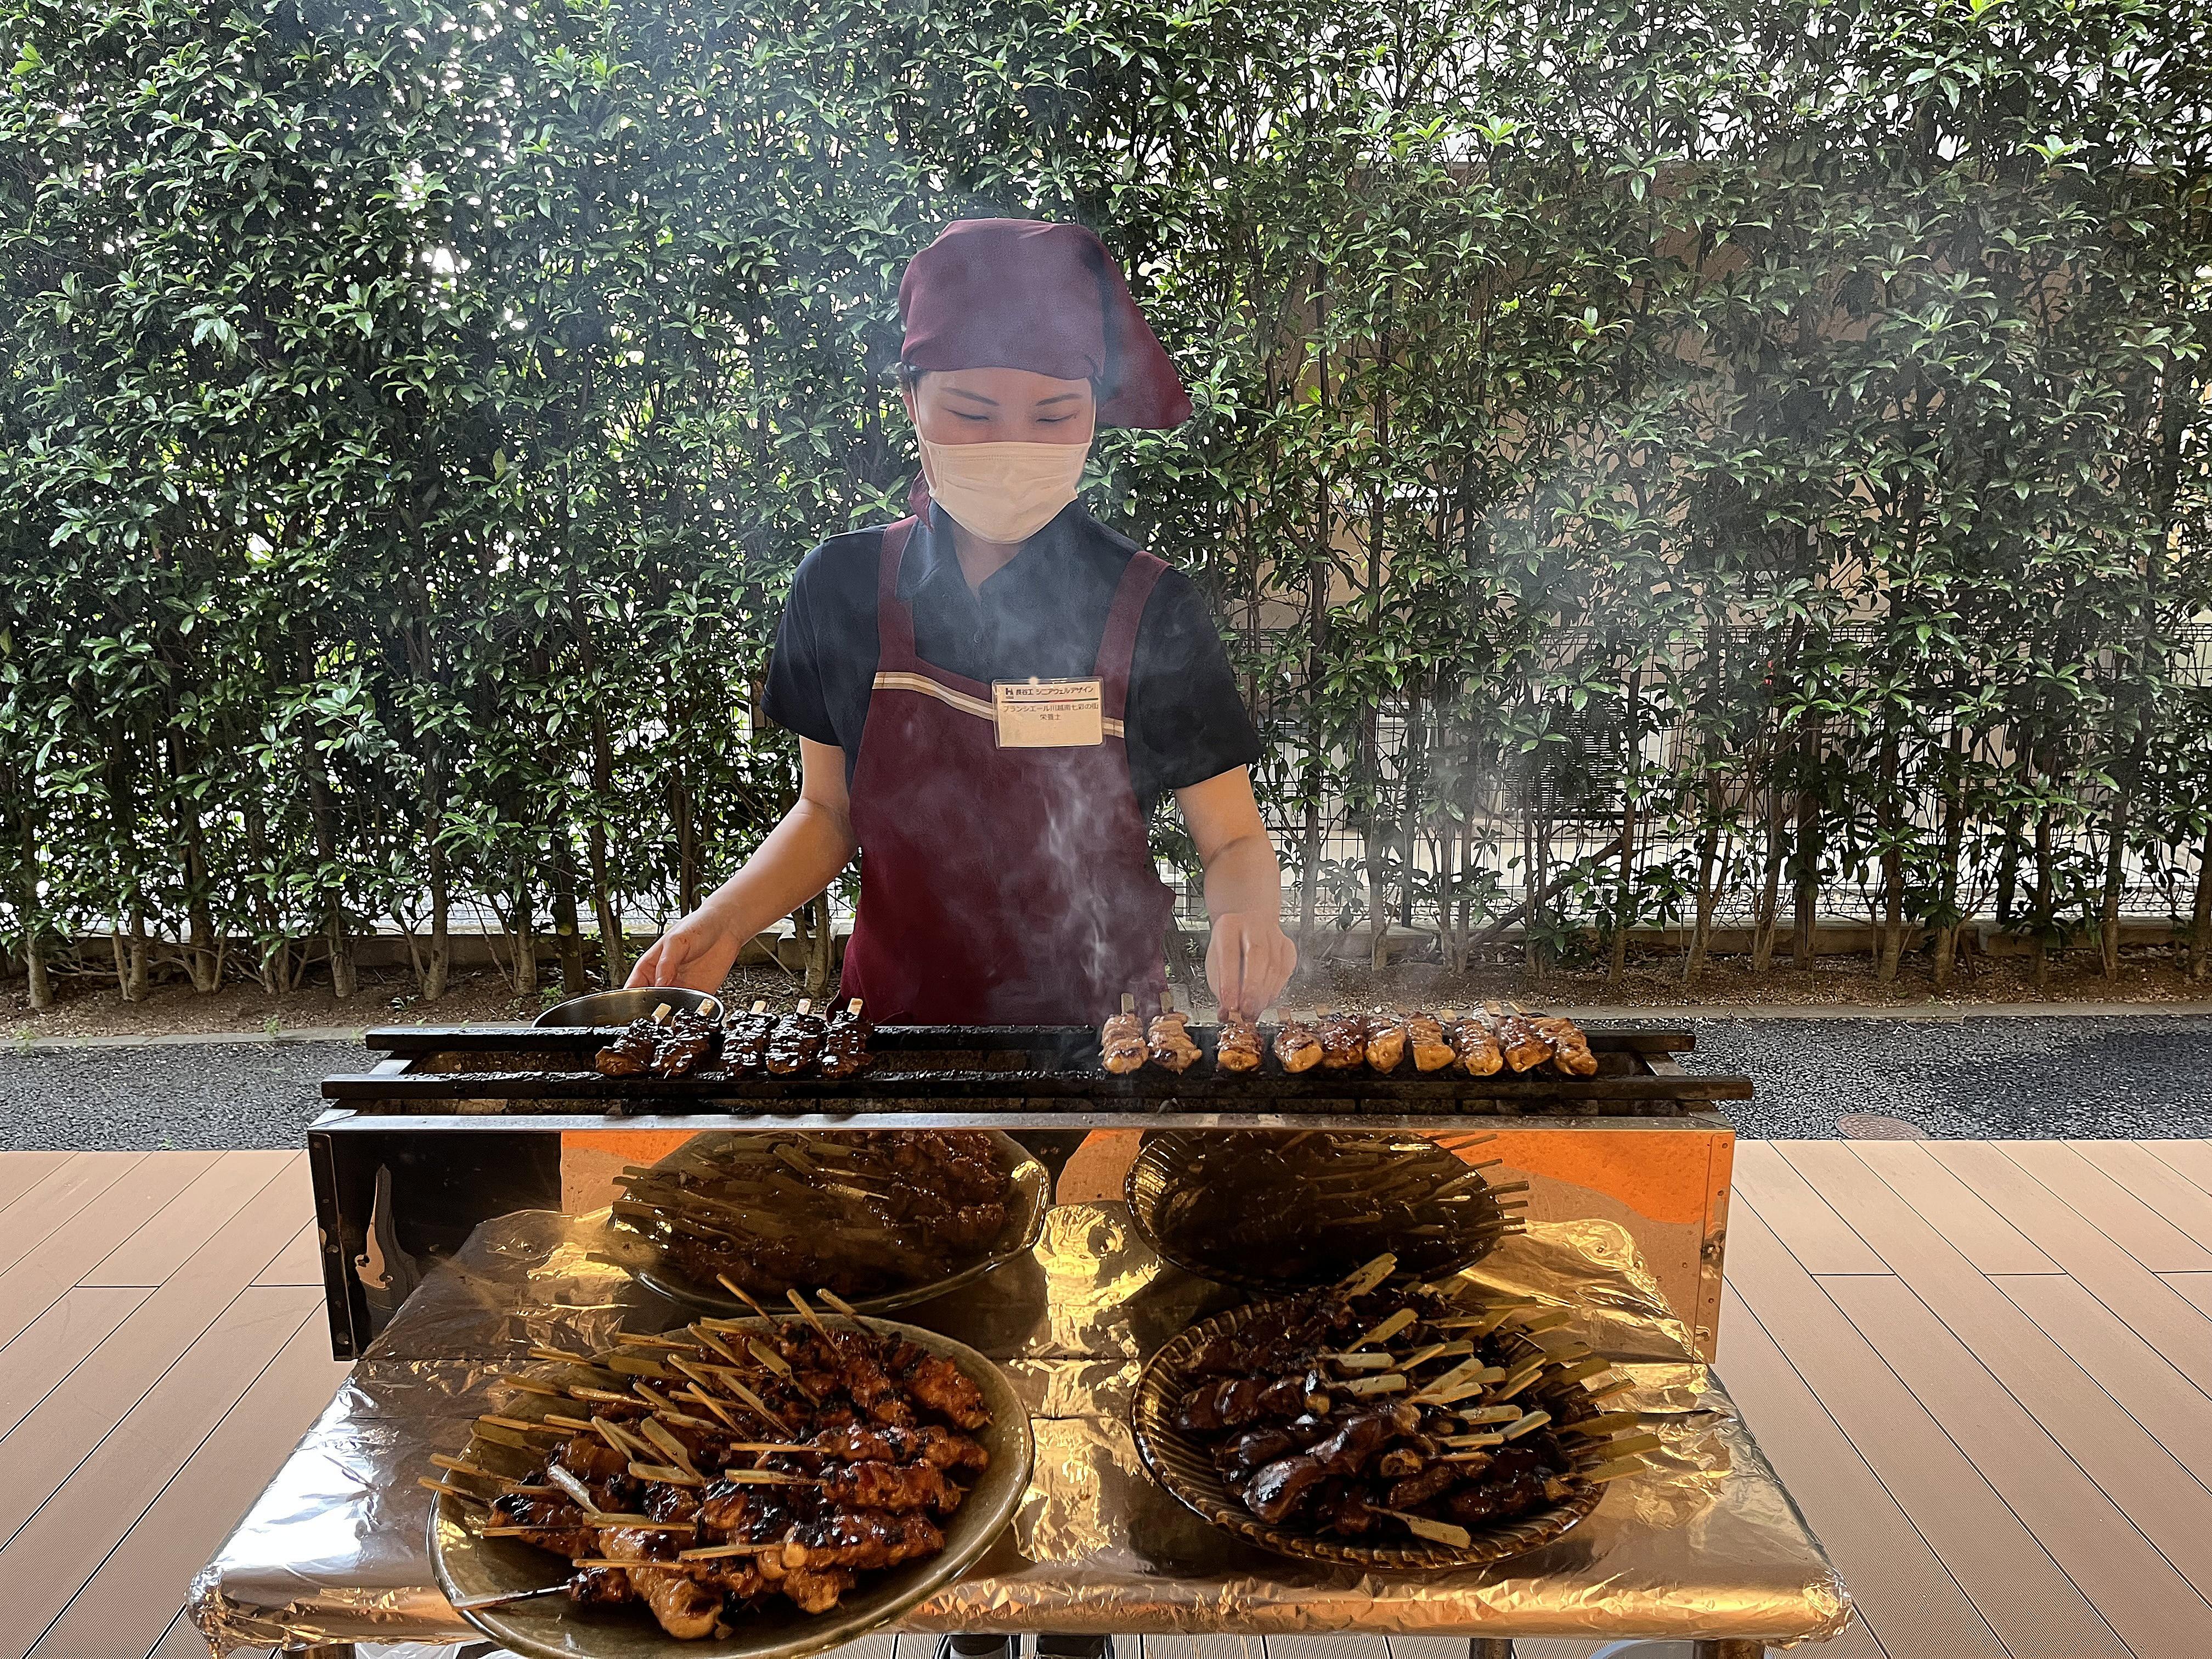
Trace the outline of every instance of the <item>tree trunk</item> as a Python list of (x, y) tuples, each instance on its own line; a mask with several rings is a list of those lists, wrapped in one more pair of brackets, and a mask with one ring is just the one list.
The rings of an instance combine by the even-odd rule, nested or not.
[(1896, 979), (1904, 944), (1903, 911), (1904, 887), (1901, 839), (1903, 834), (1899, 783), (1899, 742), (1893, 729), (1885, 732), (1881, 750), (1879, 811), (1884, 838), (1881, 862), (1884, 895), (1883, 922), (1878, 943), (1877, 981), (1887, 984)]
[(2209, 829), (2201, 849), (2199, 871), (2196, 884), (2187, 957), (2188, 976), (2193, 981), (2203, 982), (2212, 966), (2212, 829)]
[(564, 828), (556, 832), (550, 871), (552, 920), (558, 948), (563, 997), (583, 995), (589, 988), (586, 980), (584, 955), (575, 888), (573, 855)]
[(2021, 814), (2016, 807), (2006, 814), (1995, 901), (1996, 921), (2001, 928), (2009, 927), (2015, 907), (2020, 848)]
[(221, 950), (215, 935), (209, 895), (209, 879), (203, 830), (197, 810), (185, 787), (188, 768), (183, 734), (175, 725), (176, 713), (173, 697), (166, 749), (186, 909), (185, 961), (189, 980), (195, 993), (206, 994), (219, 988)]
[(1778, 926), (1779, 890), (1784, 863), (1784, 793), (1770, 777), (1765, 819), (1765, 874), (1755, 912), (1751, 963), (1753, 974), (1765, 975), (1771, 970)]
[(1625, 708), (1624, 803), (1621, 823), (1621, 842), (1607, 981), (1607, 991), (1617, 991), (1624, 982), (1633, 902), (1633, 887), (1641, 769), (1639, 708), (1640, 667), (1631, 671), (1627, 680)]
[(1397, 836), (1400, 862), (1399, 924), (1408, 928), (1412, 927), (1417, 869), (1415, 855), (1426, 769), (1427, 725), (1423, 714), (1423, 699), (1417, 692), (1408, 696), (1406, 720), (1406, 743)]
[(26, 935), (24, 950), (28, 1006), (33, 1012), (46, 1012), (52, 1007), (52, 996), (48, 968), (44, 953), (35, 937)]
[(519, 872), (514, 897), (514, 984), (518, 997), (527, 998), (536, 995), (538, 990), (533, 906), (526, 874)]
[(135, 902), (130, 910), (128, 964), (128, 989), (125, 1000), (137, 1002), (145, 1000), (150, 991), (149, 942), (145, 910)]
[(1817, 920), (1820, 848), (1819, 796), (1813, 785), (1817, 775), (1819, 738), (1817, 725), (1808, 723), (1800, 743), (1800, 790), (1797, 798), (1793, 854), (1796, 860), (1792, 966), (1802, 971), (1809, 971), (1814, 965), (1814, 941)]
[(1378, 710), (1370, 703), (1364, 712), (1360, 738), (1360, 766), (1363, 818), (1362, 835), (1370, 948), (1370, 967), (1378, 969), (1385, 966), (1389, 921), (1381, 855), (1384, 838), (1377, 731)]
[(679, 905), (680, 913), (688, 915), (698, 908), (702, 898), (700, 860), (691, 793), (679, 765), (675, 770), (671, 785), (671, 811), (677, 847)]
[[(345, 910), (342, 881), (332, 880), (338, 857), (335, 806), (322, 755), (311, 744), (306, 761), (311, 821), (321, 878), (331, 884), (323, 892), (324, 928), (327, 939), (334, 996), (341, 1000), (350, 999), (357, 988), (352, 941)], [(297, 637), (298, 668), (303, 688), (317, 684), (314, 660), (304, 634)]]
[(1700, 837), (1698, 871), (1695, 896), (1693, 932), (1682, 980), (1686, 988), (1693, 989), (1698, 985), (1707, 957), (1712, 918), (1717, 898), (1715, 878), (1721, 836), (1721, 824), (1717, 816), (1709, 817)]
[(2035, 886), (2033, 915), (2034, 935), (2032, 947), (2033, 981), (2038, 988), (2047, 987), (2049, 981), (2049, 935), (2053, 925), (2051, 808), (2046, 805), (2038, 812), (2034, 845)]
[(1938, 905), (1938, 921), (1934, 945), (1933, 976), (1937, 991), (1947, 991), (1952, 976), (1961, 919), (1959, 911), (1959, 862), (1962, 846), (1965, 814), (1963, 781), (1960, 775), (1964, 734), (1954, 726), (1949, 753), (1946, 758), (1942, 830), (1942, 866)]
[(2130, 800), (2139, 781), (2146, 741), (2140, 733), (2131, 745), (2127, 764), (2122, 772), (2109, 821), (2108, 844), (2100, 921), (2100, 957), (2104, 975), (2108, 982), (2118, 979), (2119, 969), (2120, 913), (2124, 885), (2124, 860)]
[(835, 967), (835, 921), (827, 890), (809, 903), (813, 929), (807, 958), (806, 987), (809, 997), (819, 1002), (830, 994)]
[(452, 959), (450, 932), (450, 875), (446, 852), (439, 830), (442, 821), (442, 780), (434, 765), (431, 770), (431, 798), (428, 804), (427, 861), (431, 906), (429, 948), (419, 985), (422, 996), (429, 1002), (441, 1000), (448, 989)]

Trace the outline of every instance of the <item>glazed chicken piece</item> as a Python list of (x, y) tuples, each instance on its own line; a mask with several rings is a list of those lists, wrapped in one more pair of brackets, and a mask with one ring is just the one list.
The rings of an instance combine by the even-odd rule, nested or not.
[(1296, 1074), (1312, 1069), (1322, 1061), (1323, 1051), (1317, 1030), (1312, 1024), (1291, 1019), (1282, 1024), (1278, 1031), (1273, 1046), (1277, 1058), (1286, 1073)]
[(878, 1462), (862, 1462), (824, 1472), (820, 1490), (824, 1500), (841, 1506), (898, 1513), (927, 1510), (940, 1514), (949, 1513), (957, 1507), (965, 1492), (940, 1470), (925, 1463), (901, 1465)]
[(1404, 1027), (1417, 1071), (1425, 1073), (1437, 1072), (1451, 1065), (1456, 1057), (1455, 1048), (1447, 1037), (1442, 1020), (1422, 1011), (1407, 1016)]
[(830, 1018), (825, 1031), (818, 1066), (822, 1075), (836, 1080), (857, 1075), (869, 1066), (872, 1058), (868, 1046), (873, 1026), (862, 1016), (862, 1000), (855, 998)]
[(781, 1558), (787, 1568), (874, 1570), (892, 1566), (915, 1557), (935, 1555), (945, 1547), (942, 1531), (925, 1516), (915, 1513), (891, 1514), (859, 1510), (833, 1511), (799, 1524)]
[[(720, 1591), (690, 1576), (685, 1569), (672, 1565), (678, 1548), (672, 1534), (623, 1528), (608, 1528), (599, 1533), (599, 1547), (605, 1559), (622, 1562), (630, 1583), (668, 1634), (680, 1639), (698, 1639), (711, 1634), (718, 1623), (722, 1598)], [(635, 1565), (669, 1561), (668, 1566)]]
[(1534, 1028), (1554, 1046), (1553, 1065), (1565, 1074), (1586, 1077), (1596, 1074), (1599, 1065), (1584, 1034), (1572, 1021), (1563, 1017), (1544, 1017), (1533, 1019)]
[(1366, 1018), (1356, 1012), (1346, 1011), (1324, 1014), (1320, 1021), (1317, 1033), (1322, 1049), (1321, 1066), (1325, 1070), (1344, 1070), (1358, 1066), (1365, 1062), (1368, 1030)]
[(1220, 1018), (1215, 1057), (1217, 1068), (1226, 1073), (1248, 1073), (1258, 1070), (1262, 1063), (1261, 1039), (1257, 1025), (1243, 1014), (1224, 1010)]
[(1365, 1051), (1366, 1062), (1375, 1072), (1386, 1073), (1395, 1070), (1401, 1063), (1407, 1044), (1408, 1034), (1406, 1024), (1395, 1013), (1379, 1011), (1369, 1020)]
[(822, 1053), (827, 1029), (826, 1022), (811, 1012), (811, 1002), (802, 1000), (794, 1012), (776, 1021), (767, 1046), (766, 1066), (770, 1075), (787, 1076), (812, 1071)]
[(1504, 1057), (1489, 1023), (1479, 1013), (1453, 1022), (1448, 1030), (1458, 1065), (1470, 1074), (1477, 1077), (1493, 1075), (1504, 1068)]
[(720, 1030), (717, 1024), (695, 1012), (678, 1012), (663, 1029), (651, 1061), (651, 1071), (658, 1077), (673, 1079), (689, 1075), (715, 1056), (720, 1045)]
[(650, 1067), (663, 1030), (659, 1023), (650, 1017), (642, 1017), (629, 1023), (611, 1045), (599, 1051), (595, 1060), (596, 1069), (604, 1075), (625, 1076), (642, 1074)]
[(775, 1016), (768, 1012), (765, 1000), (757, 1000), (750, 1011), (732, 1016), (726, 1024), (723, 1054), (729, 1068), (741, 1075), (757, 1076), (765, 1070), (769, 1041), (777, 1021)]
[(1148, 1058), (1142, 1022), (1126, 997), (1123, 1011), (1110, 1017), (1102, 1027), (1101, 1042), (1103, 1068), (1110, 1074), (1123, 1075), (1142, 1068)]
[(1188, 1012), (1164, 1006), (1161, 1013), (1153, 1018), (1147, 1030), (1147, 1047), (1152, 1061), (1170, 1073), (1181, 1074), (1202, 1058), (1202, 1051), (1188, 1032)]
[(1516, 1073), (1525, 1073), (1553, 1057), (1553, 1045), (1529, 1020), (1517, 1013), (1500, 1014), (1493, 1004), (1491, 1010), (1497, 1040), (1507, 1063)]

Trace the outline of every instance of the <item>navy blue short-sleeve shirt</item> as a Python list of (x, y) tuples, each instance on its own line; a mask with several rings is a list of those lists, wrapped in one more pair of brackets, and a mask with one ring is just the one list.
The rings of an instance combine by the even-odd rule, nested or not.
[[(1134, 546), (1072, 503), (976, 590), (963, 577), (940, 508), (916, 529), (901, 568), (900, 594), (913, 607), (917, 653), (929, 664), (976, 681), (1091, 676), (1113, 599)], [(1156, 584), (1139, 622), (1125, 718), (1127, 753), (1135, 795), (1146, 815), (1162, 795), (1254, 763), (1262, 751), (1206, 603), (1188, 579), (1170, 568)], [(858, 755), (878, 655), (878, 572), (883, 531), (878, 527), (835, 537), (808, 554), (797, 570), (776, 635), (764, 702), (771, 720), (800, 736), (844, 749), (848, 785)]]

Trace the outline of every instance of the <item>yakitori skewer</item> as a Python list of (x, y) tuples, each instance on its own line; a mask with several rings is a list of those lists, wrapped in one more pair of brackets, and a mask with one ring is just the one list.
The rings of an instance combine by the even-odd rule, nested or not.
[(1324, 1050), (1316, 1025), (1310, 1022), (1290, 1018), (1280, 1024), (1273, 1046), (1277, 1058), (1286, 1073), (1296, 1074), (1313, 1069), (1322, 1062)]
[(1486, 1005), (1496, 1038), (1508, 1064), (1515, 1073), (1524, 1073), (1550, 1059), (1554, 1052), (1553, 1046), (1523, 1015), (1504, 1012), (1495, 1001)]
[(1172, 1073), (1182, 1073), (1202, 1058), (1202, 1051), (1188, 1031), (1188, 1013), (1175, 1007), (1171, 994), (1162, 994), (1160, 1012), (1151, 1021), (1146, 1032), (1146, 1047), (1152, 1063)]

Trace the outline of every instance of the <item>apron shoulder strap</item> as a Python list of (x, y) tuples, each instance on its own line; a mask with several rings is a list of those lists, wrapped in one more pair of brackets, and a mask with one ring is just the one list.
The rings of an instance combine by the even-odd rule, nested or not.
[(1136, 638), (1142, 614), (1158, 581), (1168, 568), (1164, 561), (1141, 550), (1132, 556), (1119, 584), (1103, 636), (1095, 673), (1102, 683), (1103, 718), (1115, 722), (1123, 721)]
[(912, 608), (898, 597), (898, 580), (902, 558), (918, 520), (911, 515), (886, 527), (881, 538), (878, 594), (879, 668), (909, 665), (915, 657), (915, 650)]

